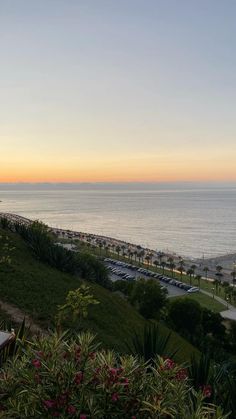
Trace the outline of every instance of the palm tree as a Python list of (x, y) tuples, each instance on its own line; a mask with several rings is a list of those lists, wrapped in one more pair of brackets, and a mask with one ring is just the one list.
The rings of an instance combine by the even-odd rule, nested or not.
[(184, 261), (181, 259), (179, 263), (179, 267), (176, 269), (180, 272), (181, 280), (182, 280), (183, 273), (184, 269)]
[(197, 274), (199, 275), (196, 275), (195, 279), (196, 279), (198, 283), (198, 287), (200, 288), (201, 282), (201, 275)]
[(141, 259), (142, 256), (141, 251), (137, 253), (138, 261), (139, 261), (139, 265), (142, 264), (140, 263)]
[(213, 280), (215, 281), (213, 282), (216, 287), (216, 294), (218, 294), (219, 288), (219, 287), (221, 284), (220, 280), (216, 279), (217, 280)]
[(160, 252), (159, 252), (158, 256), (159, 260), (159, 265), (160, 267), (164, 256), (164, 253)]
[(176, 266), (174, 262), (171, 262), (170, 265), (170, 269), (172, 274), (172, 278), (173, 278), (174, 272), (174, 270)]
[(163, 276), (164, 275), (165, 265), (166, 267), (166, 263), (167, 262), (163, 261), (161, 262), (162, 272)]
[(236, 281), (236, 271), (234, 270), (229, 274), (232, 276), (232, 281), (234, 285)]
[(194, 263), (193, 266), (192, 264), (190, 268), (193, 272), (192, 274), (194, 278), (195, 272), (195, 271), (197, 267)]
[(192, 276), (194, 272), (191, 268), (189, 269), (188, 269), (187, 273), (189, 276), (189, 280), (191, 286), (192, 284)]
[(119, 258), (119, 256), (121, 249), (119, 245), (116, 246), (116, 251), (118, 255), (118, 260)]
[(137, 249), (136, 250), (135, 249), (133, 253), (134, 255), (135, 261), (136, 263), (138, 253)]
[(146, 262), (147, 260), (148, 268), (149, 268), (150, 261), (150, 257), (148, 253), (145, 257)]
[(145, 253), (143, 249), (140, 251), (140, 255), (141, 261), (143, 264), (143, 260)]
[(216, 267), (216, 271), (215, 276), (217, 276), (217, 279), (218, 277), (221, 282), (222, 282), (222, 280), (223, 276), (224, 276), (222, 272), (223, 268), (221, 265), (217, 265)]
[(153, 253), (151, 252), (147, 255), (149, 255), (150, 261), (150, 265), (152, 265)]
[(158, 267), (159, 263), (156, 259), (155, 261), (154, 259), (153, 264), (156, 268), (157, 271), (157, 265)]
[(203, 271), (205, 272), (205, 276), (207, 280), (208, 276), (209, 269), (206, 265), (203, 269)]
[(122, 251), (122, 256), (126, 255), (125, 254), (125, 247), (127, 247), (123, 244), (121, 247)]
[(103, 245), (101, 241), (100, 240), (98, 243), (100, 251), (100, 256), (101, 254), (102, 247)]

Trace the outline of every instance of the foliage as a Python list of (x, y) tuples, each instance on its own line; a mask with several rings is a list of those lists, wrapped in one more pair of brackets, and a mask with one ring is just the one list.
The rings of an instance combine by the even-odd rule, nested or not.
[(157, 323), (150, 322), (144, 326), (142, 333), (134, 332), (131, 345), (127, 342), (127, 346), (132, 355), (136, 355), (143, 358), (146, 362), (150, 361), (153, 362), (157, 355), (162, 356), (167, 356), (170, 358), (174, 358), (179, 349), (171, 350), (169, 345), (171, 336), (171, 332), (165, 331), (159, 327)]
[[(77, 276), (68, 274), (51, 267), (49, 265), (38, 260), (34, 254), (20, 236), (12, 232), (7, 232), (9, 239), (9, 245), (15, 248), (12, 254), (11, 270), (6, 273), (0, 270), (0, 288), (1, 300), (5, 301), (18, 307), (43, 328), (47, 329), (55, 327), (55, 317), (59, 306), (64, 304), (69, 291), (77, 289), (82, 283), (81, 279)], [(107, 347), (111, 347), (121, 351), (125, 351), (125, 339), (129, 339), (132, 333), (133, 329), (138, 329), (142, 327), (144, 320), (134, 308), (124, 300), (113, 294), (104, 288), (93, 282), (82, 281), (87, 285), (91, 287), (91, 293), (101, 304), (91, 306), (88, 317), (82, 321), (82, 326), (93, 330)], [(186, 341), (186, 353), (190, 352), (189, 347)], [(2, 254), (1, 238), (0, 240), (0, 258)], [(0, 229), (0, 235), (2, 236), (6, 233)], [(72, 328), (76, 328), (76, 321)], [(0, 318), (4, 317), (1, 311)], [(66, 327), (72, 326), (67, 323)]]
[(167, 302), (167, 296), (166, 298), (167, 291), (162, 289), (161, 288), (158, 282), (153, 279), (146, 280), (141, 278), (135, 282), (134, 286), (131, 293), (130, 300), (132, 304), (136, 304), (140, 313), (147, 319), (156, 319), (160, 316), (160, 311), (164, 308)]
[(213, 362), (209, 353), (206, 354), (202, 354), (198, 359), (193, 356), (188, 370), (189, 378), (193, 385), (196, 391), (202, 390), (208, 393), (209, 399), (210, 402), (221, 405), (225, 412), (226, 411), (231, 412), (230, 418), (234, 419), (236, 416), (236, 407), (235, 403), (236, 389), (236, 383), (235, 366), (227, 360), (220, 364)]
[(14, 229), (29, 245), (36, 256), (42, 261), (47, 263), (54, 268), (58, 269), (63, 272), (80, 275), (83, 278), (92, 282), (96, 282), (103, 286), (108, 285), (108, 275), (105, 266), (93, 255), (82, 252), (73, 252), (55, 243), (53, 237), (50, 233), (48, 227), (40, 222), (36, 221), (28, 225), (17, 223), (14, 224)]
[(69, 291), (69, 292), (66, 298), (66, 304), (59, 306), (58, 311), (58, 318), (59, 322), (64, 318), (72, 317), (73, 321), (82, 319), (87, 317), (88, 313), (88, 307), (91, 305), (95, 305), (100, 303), (90, 293), (90, 287), (83, 284), (78, 289)]
[(202, 310), (200, 304), (196, 301), (184, 298), (180, 300), (176, 300), (170, 304), (169, 313), (169, 318), (172, 324), (176, 330), (181, 331), (185, 335), (189, 335), (191, 338), (195, 334), (197, 327), (201, 324)]
[(0, 417), (5, 418), (42, 418), (46, 419), (52, 417), (90, 419), (136, 418), (141, 419), (149, 418), (214, 419), (223, 419), (227, 417), (219, 409), (212, 405), (206, 405), (207, 395), (201, 391), (197, 393), (193, 391), (187, 377), (186, 370), (178, 366), (170, 359), (158, 358), (152, 369), (141, 363), (135, 357), (129, 356), (121, 357), (112, 352), (98, 349), (91, 334), (87, 332), (78, 336), (75, 340), (69, 342), (62, 336), (54, 336), (35, 340), (26, 348), (22, 357), (17, 357), (6, 365), (0, 377), (1, 410)]

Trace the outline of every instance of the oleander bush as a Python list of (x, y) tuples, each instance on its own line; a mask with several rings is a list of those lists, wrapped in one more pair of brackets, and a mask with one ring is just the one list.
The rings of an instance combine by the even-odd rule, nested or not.
[(0, 380), (0, 418), (50, 418), (54, 417), (88, 419), (96, 418), (101, 419), (111, 419), (115, 418), (130, 419), (152, 418), (201, 419), (225, 419), (228, 415), (223, 415), (220, 408), (206, 403), (211, 391), (208, 387), (204, 387), (197, 393), (192, 388), (185, 368), (178, 366), (170, 359), (156, 358), (153, 367), (133, 356), (120, 356), (110, 351), (103, 350), (94, 342), (94, 338), (90, 333), (86, 332), (69, 341), (65, 335), (59, 336), (55, 334), (28, 342), (13, 360), (9, 360), (1, 371)]

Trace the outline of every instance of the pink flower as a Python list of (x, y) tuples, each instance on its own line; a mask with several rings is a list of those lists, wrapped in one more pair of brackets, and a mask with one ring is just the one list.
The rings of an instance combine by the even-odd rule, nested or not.
[(185, 380), (187, 377), (188, 379), (188, 374), (186, 369), (184, 368), (183, 368), (179, 370), (176, 374), (175, 378), (180, 381)]
[(77, 385), (81, 384), (81, 383), (83, 379), (83, 374), (80, 370), (78, 373), (76, 373), (74, 381)]
[(132, 416), (131, 419), (136, 419), (136, 416)]
[(212, 387), (209, 385), (204, 385), (202, 388), (202, 392), (204, 397), (209, 398), (211, 397), (212, 393)]
[(46, 409), (50, 409), (54, 407), (55, 407), (56, 402), (53, 400), (44, 400), (43, 403)]
[(110, 368), (109, 371), (111, 375), (115, 376), (117, 374), (118, 370), (117, 368)]
[(37, 367), (37, 369), (41, 367), (41, 363), (38, 359), (34, 359), (33, 361), (32, 359), (32, 364), (36, 369)]
[(119, 397), (118, 393), (113, 393), (112, 396), (112, 401), (116, 402), (117, 400), (118, 402)]
[(76, 409), (73, 405), (69, 405), (67, 410), (70, 415), (74, 415), (76, 413)]
[(119, 383), (119, 384), (124, 386), (128, 386), (129, 384), (129, 379), (127, 378), (120, 378), (124, 381)]
[(87, 415), (83, 414), (80, 414), (80, 419), (87, 419)]
[(175, 362), (172, 360), (168, 358), (164, 361), (164, 369), (167, 370), (173, 369), (175, 366)]

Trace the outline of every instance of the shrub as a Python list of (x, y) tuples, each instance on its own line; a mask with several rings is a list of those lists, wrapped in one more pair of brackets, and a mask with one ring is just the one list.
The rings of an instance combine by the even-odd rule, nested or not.
[(93, 342), (94, 338), (90, 333), (81, 334), (72, 341), (68, 342), (63, 336), (59, 337), (55, 335), (35, 340), (25, 348), (22, 355), (17, 357), (6, 365), (0, 377), (1, 418), (42, 418), (46, 419), (51, 417), (88, 419), (92, 418), (105, 419), (119, 418), (126, 419), (155, 418), (208, 419), (225, 419), (219, 408), (204, 403), (204, 392), (195, 393), (191, 388), (186, 374), (186, 370), (178, 366), (170, 359), (157, 358), (153, 368), (148, 367), (133, 356), (118, 357), (114, 352), (107, 352), (99, 349)]

